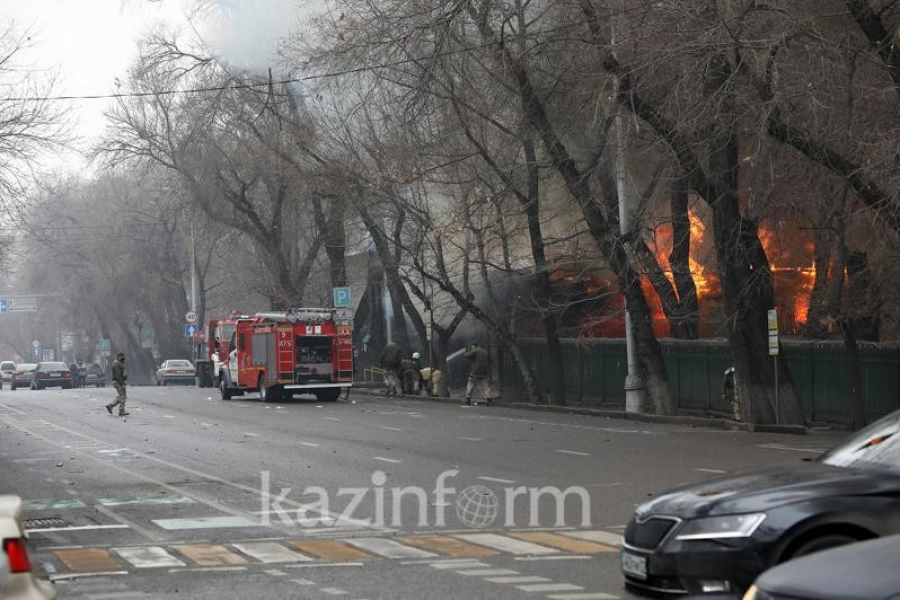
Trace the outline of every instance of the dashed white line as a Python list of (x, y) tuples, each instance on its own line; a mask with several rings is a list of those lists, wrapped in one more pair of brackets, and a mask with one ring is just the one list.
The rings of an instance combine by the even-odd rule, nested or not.
[(247, 437), (259, 437), (260, 434), (253, 433), (249, 432), (242, 432), (242, 436), (243, 435)]
[(477, 569), (458, 571), (457, 574), (468, 576), (480, 576), (484, 577), (491, 576), (503, 576), (520, 575), (520, 572), (510, 569), (495, 568), (493, 569), (490, 568), (486, 569)]
[(175, 419), (176, 417), (172, 415), (163, 415), (164, 418), (171, 419)]
[(202, 422), (199, 424), (204, 427), (211, 427), (212, 425), (208, 423)]
[(323, 417), (324, 420), (335, 421), (340, 421), (340, 418), (334, 417)]
[(389, 431), (401, 432), (404, 429), (392, 427), (386, 426), (382, 426), (381, 429)]
[(619, 600), (619, 596), (601, 592), (587, 592), (585, 593), (559, 594), (547, 596), (551, 600)]
[(458, 437), (457, 439), (464, 441), (480, 442), (484, 441), (483, 438), (469, 437)]
[(375, 456), (377, 457), (373, 457), (373, 460), (376, 460), (393, 464), (398, 464), (403, 462), (399, 460), (382, 457)]
[(517, 589), (528, 592), (546, 592), (569, 591), (585, 590), (582, 586), (565, 583), (535, 583), (537, 584), (532, 584), (516, 586)]
[(480, 476), (476, 479), (493, 482), (508, 484), (514, 484), (516, 481), (504, 479), (485, 476)]
[(298, 442), (299, 445), (301, 445), (309, 447), (318, 447), (321, 445), (320, 444), (309, 442)]
[(538, 583), (544, 583), (551, 582), (552, 580), (544, 577), (536, 576), (523, 576), (518, 576), (492, 577), (485, 578), (485, 581), (501, 584), (515, 584)]
[(694, 468), (695, 472), (696, 471), (715, 474), (724, 474), (728, 472), (724, 470), (715, 469), (703, 468)]
[(532, 561), (565, 560), (590, 560), (593, 556), (585, 555), (565, 555), (563, 556), (535, 556), (515, 557), (515, 561), (523, 561), (527, 562)]
[(581, 452), (562, 449), (557, 449), (556, 452), (558, 453), (570, 455), (581, 456), (590, 456), (590, 453)]
[(346, 595), (347, 592), (338, 588), (321, 588), (320, 592), (321, 591), (327, 594), (332, 595)]

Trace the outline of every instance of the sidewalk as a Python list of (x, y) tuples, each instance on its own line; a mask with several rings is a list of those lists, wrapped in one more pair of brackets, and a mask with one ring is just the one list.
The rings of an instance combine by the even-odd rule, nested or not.
[[(726, 430), (765, 433), (778, 433), (798, 435), (808, 434), (809, 428), (796, 425), (756, 425), (738, 422), (726, 418), (711, 416), (707, 417), (692, 415), (678, 415), (664, 416), (648, 414), (628, 413), (624, 409), (614, 408), (574, 406), (559, 406), (537, 405), (519, 401), (506, 401), (502, 400), (494, 406), (564, 414), (573, 414), (645, 422), (675, 424)], [(464, 403), (464, 397), (460, 391), (453, 390), (449, 398), (411, 395), (402, 395), (397, 397), (403, 399), (458, 404)], [(378, 382), (355, 383), (351, 393), (360, 392), (375, 396), (384, 396), (384, 385)]]

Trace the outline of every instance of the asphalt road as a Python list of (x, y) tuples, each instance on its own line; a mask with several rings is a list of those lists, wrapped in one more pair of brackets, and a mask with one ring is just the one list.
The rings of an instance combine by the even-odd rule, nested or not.
[(33, 391), (0, 389), (0, 493), (16, 493), (27, 500), (33, 562), (42, 575), (56, 582), (61, 598), (344, 598), (350, 599), (500, 598), (607, 599), (632, 597), (623, 590), (616, 547), (633, 507), (669, 487), (734, 470), (802, 459), (830, 446), (841, 434), (798, 436), (733, 432), (485, 406), (466, 407), (417, 399), (392, 399), (357, 391), (347, 401), (321, 403), (314, 400), (264, 404), (252, 396), (222, 402), (215, 390), (186, 387), (131, 387), (128, 418), (107, 415), (103, 406), (115, 395), (111, 388)]

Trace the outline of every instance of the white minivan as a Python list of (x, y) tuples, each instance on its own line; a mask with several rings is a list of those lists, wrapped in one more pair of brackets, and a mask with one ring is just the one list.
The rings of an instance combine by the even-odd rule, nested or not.
[(10, 383), (12, 379), (13, 374), (16, 369), (16, 364), (11, 361), (0, 361), (0, 387), (2, 387), (2, 383)]

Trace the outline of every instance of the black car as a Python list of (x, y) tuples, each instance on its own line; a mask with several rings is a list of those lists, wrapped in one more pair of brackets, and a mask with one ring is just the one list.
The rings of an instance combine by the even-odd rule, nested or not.
[(815, 460), (731, 475), (677, 488), (637, 508), (626, 528), (620, 562), (627, 587), (633, 591), (668, 595), (734, 593), (747, 589), (758, 575), (770, 567), (793, 558), (860, 540), (900, 533), (900, 410), (857, 432)]
[(30, 386), (32, 390), (48, 387), (61, 387), (65, 389), (72, 389), (72, 383), (71, 372), (68, 365), (62, 362), (39, 362), (34, 369)]
[(897, 560), (900, 555), (900, 536), (891, 536), (886, 538), (872, 540), (830, 550), (794, 560), (769, 570), (762, 574), (744, 597), (745, 600), (890, 600), (900, 598), (900, 571), (897, 567)]

